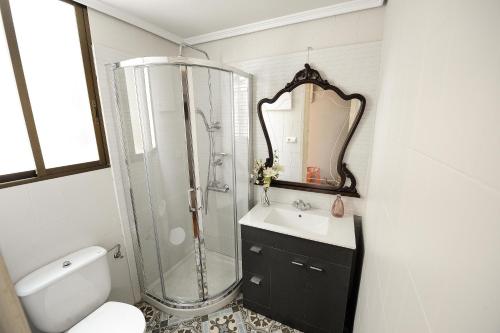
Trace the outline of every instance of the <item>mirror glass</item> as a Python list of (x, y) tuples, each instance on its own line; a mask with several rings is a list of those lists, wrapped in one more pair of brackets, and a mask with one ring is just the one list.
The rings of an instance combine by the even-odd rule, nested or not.
[(268, 103), (262, 104), (262, 113), (269, 135), (272, 147), (279, 158), (279, 162), (284, 168), (279, 180), (313, 184), (320, 184), (334, 186), (338, 186), (341, 181), (338, 169), (339, 158), (349, 133), (360, 110), (361, 101), (357, 99), (345, 100), (333, 90), (326, 90), (315, 84), (307, 83), (299, 86), (290, 92), (286, 92), (272, 104)]

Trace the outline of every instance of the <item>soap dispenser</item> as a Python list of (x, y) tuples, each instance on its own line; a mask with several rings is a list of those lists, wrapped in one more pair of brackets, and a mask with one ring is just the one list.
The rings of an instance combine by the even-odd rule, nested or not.
[(339, 218), (344, 216), (344, 205), (340, 195), (337, 195), (337, 197), (333, 204), (331, 209), (331, 213), (334, 217), (338, 217)]

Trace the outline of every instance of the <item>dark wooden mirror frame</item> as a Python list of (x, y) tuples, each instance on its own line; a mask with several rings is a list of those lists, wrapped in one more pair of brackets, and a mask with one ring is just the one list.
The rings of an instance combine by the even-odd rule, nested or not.
[[(322, 78), (319, 72), (306, 63), (301, 71), (297, 72), (291, 82), (287, 83), (284, 88), (277, 92), (273, 98), (265, 98), (260, 100), (257, 105), (257, 110), (259, 119), (267, 145), (269, 158), (267, 158), (265, 164), (267, 168), (273, 165), (273, 151), (271, 142), (263, 116), (262, 107), (264, 103), (273, 104), (284, 92), (291, 92), (297, 87), (307, 83), (315, 84), (325, 90), (331, 90), (337, 93), (340, 97), (346, 101), (356, 99), (360, 101), (360, 105), (358, 113), (343, 145), (338, 157), (337, 168), (341, 180), (338, 186), (334, 186), (323, 184), (317, 184), (296, 182), (279, 180), (273, 180), (271, 186), (275, 187), (313, 192), (332, 194), (340, 194), (344, 196), (356, 197), (360, 197), (356, 187), (356, 180), (354, 176), (343, 161), (346, 150), (351, 139), (360, 121), (365, 109), (366, 100), (363, 95), (356, 93), (347, 95), (340, 89)], [(350, 184), (346, 186), (346, 179), (349, 179)]]

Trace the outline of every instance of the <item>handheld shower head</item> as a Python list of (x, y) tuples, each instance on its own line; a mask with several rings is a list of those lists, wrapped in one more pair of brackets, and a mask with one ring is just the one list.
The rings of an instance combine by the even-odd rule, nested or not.
[(196, 113), (200, 115), (201, 116), (207, 131), (209, 131), (210, 126), (209, 125), (205, 115), (200, 109), (196, 109)]
[(210, 123), (209, 124), (204, 113), (200, 109), (196, 109), (196, 113), (200, 115), (201, 116), (205, 126), (207, 132), (213, 132), (220, 129), (221, 127), (221, 126), (220, 122), (217, 121)]

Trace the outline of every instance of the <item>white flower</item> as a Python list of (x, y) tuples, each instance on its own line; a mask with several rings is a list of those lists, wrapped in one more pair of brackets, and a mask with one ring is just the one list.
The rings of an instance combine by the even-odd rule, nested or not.
[(278, 175), (278, 171), (276, 169), (269, 167), (268, 167), (264, 169), (263, 172), (264, 177), (274, 178), (275, 177)]
[(275, 153), (272, 167), (266, 167), (266, 164), (261, 160), (256, 160), (254, 163), (253, 175), (255, 184), (259, 185), (260, 184), (267, 188), (270, 186), (272, 180), (278, 179), (280, 171), (283, 171), (283, 166), (278, 163), (278, 156), (276, 151)]

